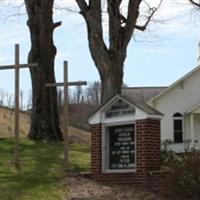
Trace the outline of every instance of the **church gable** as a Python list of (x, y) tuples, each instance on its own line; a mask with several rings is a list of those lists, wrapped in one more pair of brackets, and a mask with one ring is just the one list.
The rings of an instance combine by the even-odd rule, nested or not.
[(135, 109), (136, 111), (135, 107), (134, 107), (128, 103), (118, 98), (105, 110), (105, 118), (121, 117), (126, 116), (135, 115)]
[(200, 94), (199, 90), (200, 86), (200, 65), (193, 70), (174, 83), (165, 90), (159, 94), (149, 100), (147, 103), (155, 108), (157, 108), (157, 106), (161, 104), (165, 104), (167, 106), (166, 107), (171, 105), (171, 103), (173, 104), (177, 104), (178, 108), (179, 106), (183, 112), (185, 107), (185, 111), (200, 101)]
[(130, 121), (134, 121), (137, 119), (144, 119), (148, 118), (155, 117), (161, 118), (162, 114), (152, 108), (151, 108), (147, 105), (143, 105), (143, 103), (135, 103), (134, 100), (127, 96), (121, 95), (116, 95), (112, 98), (109, 101), (103, 105), (89, 118), (89, 122), (90, 124), (103, 123), (112, 123), (113, 121), (117, 122)]

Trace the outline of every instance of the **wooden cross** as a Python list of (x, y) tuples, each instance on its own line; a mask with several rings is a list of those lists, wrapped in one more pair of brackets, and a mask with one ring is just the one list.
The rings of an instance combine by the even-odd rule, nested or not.
[(66, 171), (68, 170), (69, 162), (69, 145), (68, 128), (69, 121), (68, 110), (68, 86), (78, 86), (85, 85), (88, 83), (84, 81), (72, 82), (68, 82), (68, 62), (66, 61), (64, 61), (64, 82), (60, 83), (49, 83), (45, 85), (48, 87), (57, 87), (61, 86), (64, 87), (64, 130), (63, 134), (64, 140), (64, 167)]
[(15, 64), (13, 65), (8, 65), (0, 66), (0, 70), (5, 70), (14, 69), (15, 71), (15, 118), (14, 122), (15, 144), (15, 154), (14, 163), (16, 167), (17, 168), (19, 169), (20, 168), (19, 155), (19, 91), (20, 93), (19, 88), (20, 83), (19, 80), (20, 77), (19, 70), (22, 68), (37, 67), (38, 65), (37, 63), (27, 64), (20, 64), (20, 48), (19, 44), (15, 44)]

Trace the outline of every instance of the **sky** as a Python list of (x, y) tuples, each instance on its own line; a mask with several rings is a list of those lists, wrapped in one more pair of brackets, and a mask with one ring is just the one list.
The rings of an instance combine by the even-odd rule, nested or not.
[[(145, 32), (140, 32), (136, 31), (129, 45), (128, 49), (127, 58), (124, 65), (124, 81), (129, 87), (144, 86), (168, 86), (198, 65), (197, 59), (200, 53), (198, 45), (200, 38), (200, 11), (194, 10), (194, 7), (189, 4), (187, 0), (163, 0), (163, 3), (155, 16), (153, 21)], [(62, 21), (62, 26), (56, 29), (54, 37), (54, 41), (57, 48), (57, 54), (55, 63), (56, 80), (59, 82), (63, 81), (63, 61), (68, 59), (69, 65), (69, 81), (76, 81), (81, 80), (91, 82), (99, 79), (98, 73), (89, 52), (88, 47), (86, 28), (85, 23), (82, 17), (78, 12), (78, 8), (74, 0), (55, 0), (56, 6), (63, 9), (54, 9), (54, 21)], [(20, 43), (20, 63), (26, 63), (29, 50), (30, 50), (30, 37), (28, 28), (26, 25), (27, 18), (22, 4), (23, 0), (0, 0), (0, 65), (10, 64), (14, 64), (14, 43)], [(14, 91), (14, 72), (12, 71), (0, 71), (0, 87), (12, 94)], [(27, 94), (31, 87), (30, 75), (28, 69), (23, 69), (20, 74), (21, 88)], [(158, 0), (147, 0), (155, 5), (158, 3)], [(107, 26), (105, 22), (104, 26), (105, 36), (107, 32)], [(66, 7), (72, 9), (74, 12), (69, 12)], [(125, 2), (122, 9), (125, 9), (125, 4), (127, 0)], [(144, 13), (145, 7), (142, 8)], [(142, 23), (143, 19), (139, 21)], [(10, 6), (7, 6), (8, 2)]]

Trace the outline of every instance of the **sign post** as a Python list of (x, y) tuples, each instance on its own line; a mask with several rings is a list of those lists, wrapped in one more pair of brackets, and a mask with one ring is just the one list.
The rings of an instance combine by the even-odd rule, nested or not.
[(15, 154), (14, 163), (17, 169), (20, 169), (19, 154), (19, 92), (20, 78), (20, 74), (19, 72), (21, 68), (25, 68), (36, 67), (39, 65), (37, 63), (25, 64), (20, 64), (20, 48), (19, 44), (15, 44), (15, 64), (13, 65), (8, 65), (0, 66), (0, 70), (5, 70), (14, 69), (15, 71), (15, 117), (14, 124), (15, 128), (14, 134), (15, 132)]
[(64, 129), (63, 133), (64, 143), (64, 168), (66, 172), (68, 170), (69, 162), (69, 144), (68, 127), (69, 123), (68, 106), (68, 86), (78, 86), (85, 85), (88, 83), (84, 81), (72, 82), (68, 82), (68, 62), (66, 61), (64, 61), (64, 82), (60, 83), (49, 83), (45, 85), (48, 87), (64, 87), (64, 122)]

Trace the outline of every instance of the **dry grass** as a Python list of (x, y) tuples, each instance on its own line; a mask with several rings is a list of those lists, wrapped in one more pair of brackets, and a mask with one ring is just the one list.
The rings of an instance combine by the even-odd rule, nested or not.
[[(14, 137), (14, 110), (6, 107), (0, 107), (0, 138), (10, 138)], [(70, 141), (74, 143), (74, 142), (83, 143), (90, 143), (90, 133), (86, 131), (73, 127), (71, 127), (70, 125), (69, 130)], [(28, 132), (30, 127), (30, 113), (24, 112), (20, 112), (20, 137), (23, 138), (27, 137)]]
[[(10, 137), (14, 137), (14, 110), (6, 107), (2, 107), (1, 105), (0, 110), (0, 136), (1, 138)], [(30, 114), (29, 114), (25, 112), (20, 112), (20, 136), (22, 137), (26, 137), (30, 126)]]

